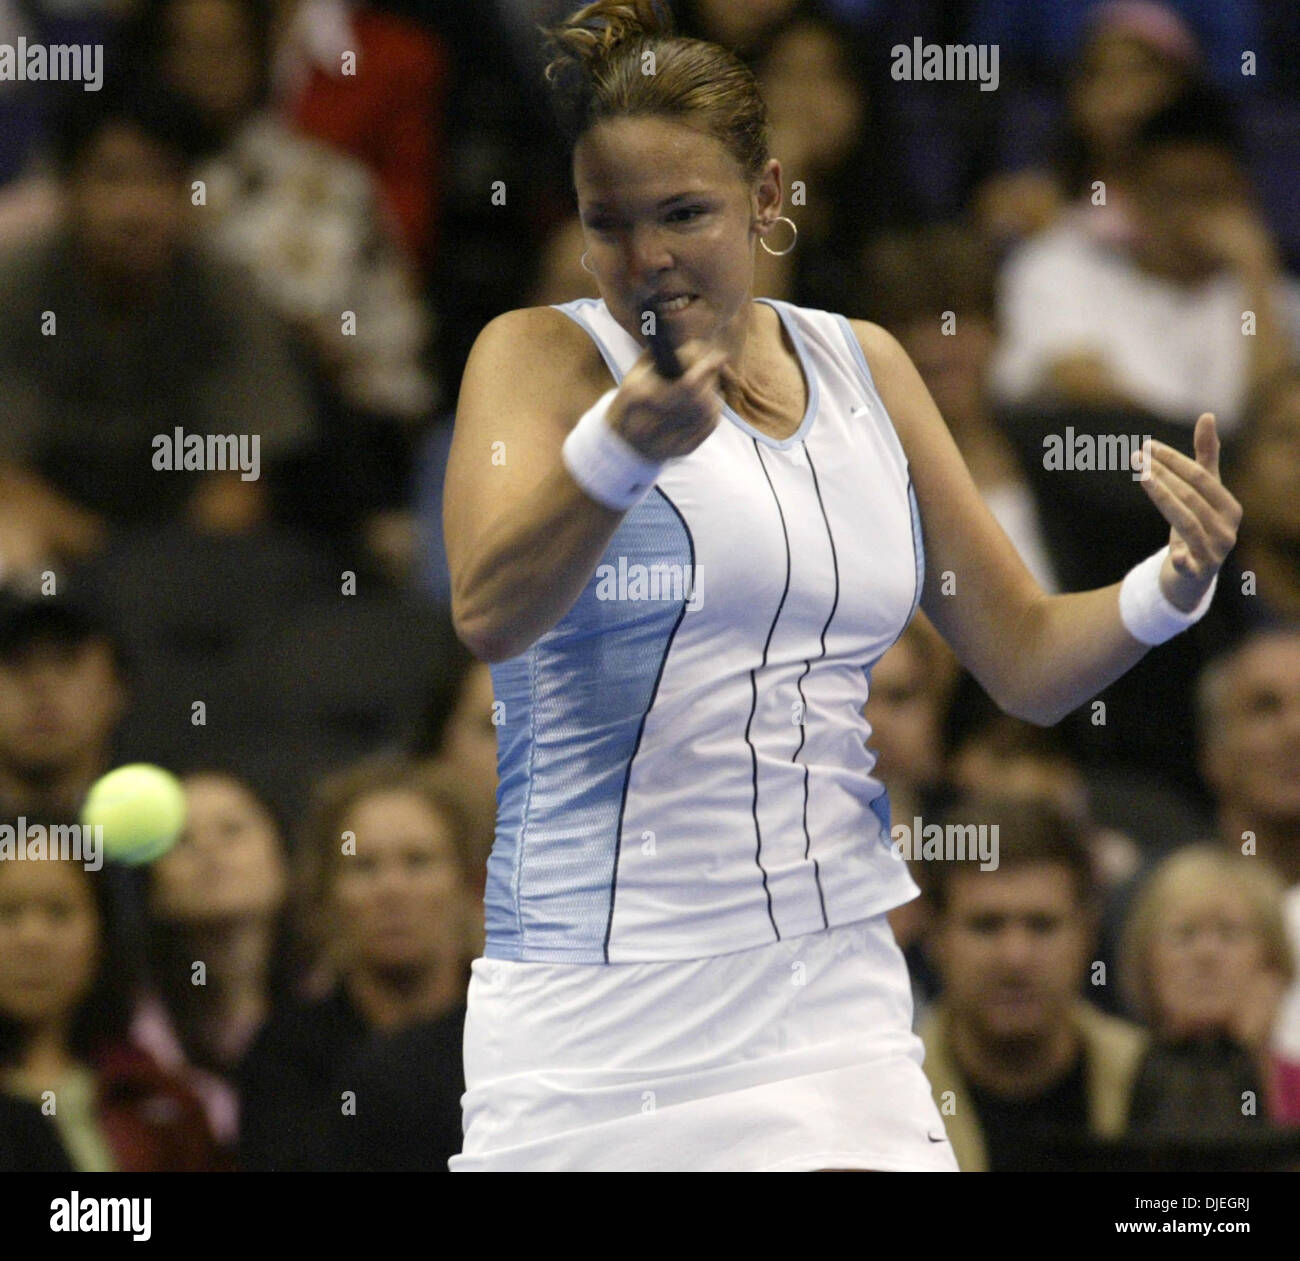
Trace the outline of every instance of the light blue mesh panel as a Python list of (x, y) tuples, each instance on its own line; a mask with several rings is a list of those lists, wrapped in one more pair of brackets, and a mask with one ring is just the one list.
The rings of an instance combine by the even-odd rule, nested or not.
[[(567, 617), (522, 655), (491, 667), (496, 699), (505, 706), (499, 737), (498, 821), (486, 889), (487, 956), (517, 959), (525, 947), (544, 950), (556, 961), (598, 961), (602, 958), (616, 857), (616, 841), (628, 770), (675, 630), (685, 610), (685, 601), (597, 599), (599, 567)], [(600, 564), (667, 564), (694, 567), (689, 531), (670, 501), (656, 489), (624, 518)]]

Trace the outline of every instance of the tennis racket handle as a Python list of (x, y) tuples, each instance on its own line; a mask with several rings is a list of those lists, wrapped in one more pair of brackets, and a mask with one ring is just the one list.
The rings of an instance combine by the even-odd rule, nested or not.
[(648, 344), (657, 372), (667, 379), (675, 379), (682, 376), (684, 369), (677, 354), (675, 345), (658, 308), (655, 304), (650, 304), (647, 308), (653, 317), (652, 324), (653, 331), (648, 334)]

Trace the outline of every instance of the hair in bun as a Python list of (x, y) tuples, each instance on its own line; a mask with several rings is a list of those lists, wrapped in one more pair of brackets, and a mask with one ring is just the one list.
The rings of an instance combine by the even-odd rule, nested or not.
[(676, 37), (672, 32), (672, 16), (663, 0), (599, 0), (580, 9), (560, 25), (545, 31), (551, 58), (544, 71), (565, 133), (573, 144), (593, 125), (605, 119), (635, 116), (660, 116), (678, 119), (714, 136), (727, 148), (750, 180), (759, 175), (769, 156), (766, 110), (752, 73), (731, 51), (706, 41)]

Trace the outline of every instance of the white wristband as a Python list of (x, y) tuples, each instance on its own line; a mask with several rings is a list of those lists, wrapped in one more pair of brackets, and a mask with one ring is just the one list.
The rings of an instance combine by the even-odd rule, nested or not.
[(1170, 551), (1167, 546), (1131, 569), (1122, 582), (1119, 597), (1119, 609), (1122, 622), (1131, 635), (1142, 643), (1152, 646), (1163, 643), (1199, 620), (1208, 609), (1217, 586), (1217, 573), (1196, 607), (1189, 612), (1182, 611), (1168, 601), (1161, 590), (1159, 580), (1164, 560)]
[(607, 423), (606, 416), (617, 389), (610, 389), (580, 418), (563, 443), (562, 456), (565, 466), (582, 489), (595, 500), (616, 511), (626, 511), (640, 501), (650, 491), (663, 467), (662, 463), (646, 459)]

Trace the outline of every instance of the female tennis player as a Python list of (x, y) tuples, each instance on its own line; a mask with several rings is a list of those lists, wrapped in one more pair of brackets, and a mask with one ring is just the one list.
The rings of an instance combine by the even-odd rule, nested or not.
[(555, 32), (548, 77), (572, 132), (574, 186), (600, 299), (508, 312), (482, 330), (465, 370), (447, 476), (444, 517), (457, 634), (491, 666), (500, 719), (498, 825), (489, 863), (484, 956), (473, 963), (465, 1038), (464, 1146), (451, 1170), (956, 1170), (923, 1070), (905, 966), (885, 914), (919, 893), (889, 841), (889, 810), (862, 715), (871, 669), (921, 606), (984, 688), (1009, 714), (1053, 724), (1205, 611), (1242, 511), (1220, 481), (1213, 416), (1195, 426), (1195, 460), (1156, 444), (1143, 487), (1171, 526), (1171, 544), (1107, 589), (1047, 597), (987, 509), (921, 379), (893, 336), (874, 324), (751, 296), (756, 244), (780, 226), (782, 167), (767, 151), (764, 108), (749, 72), (722, 47), (674, 37), (652, 0), (587, 5)]

